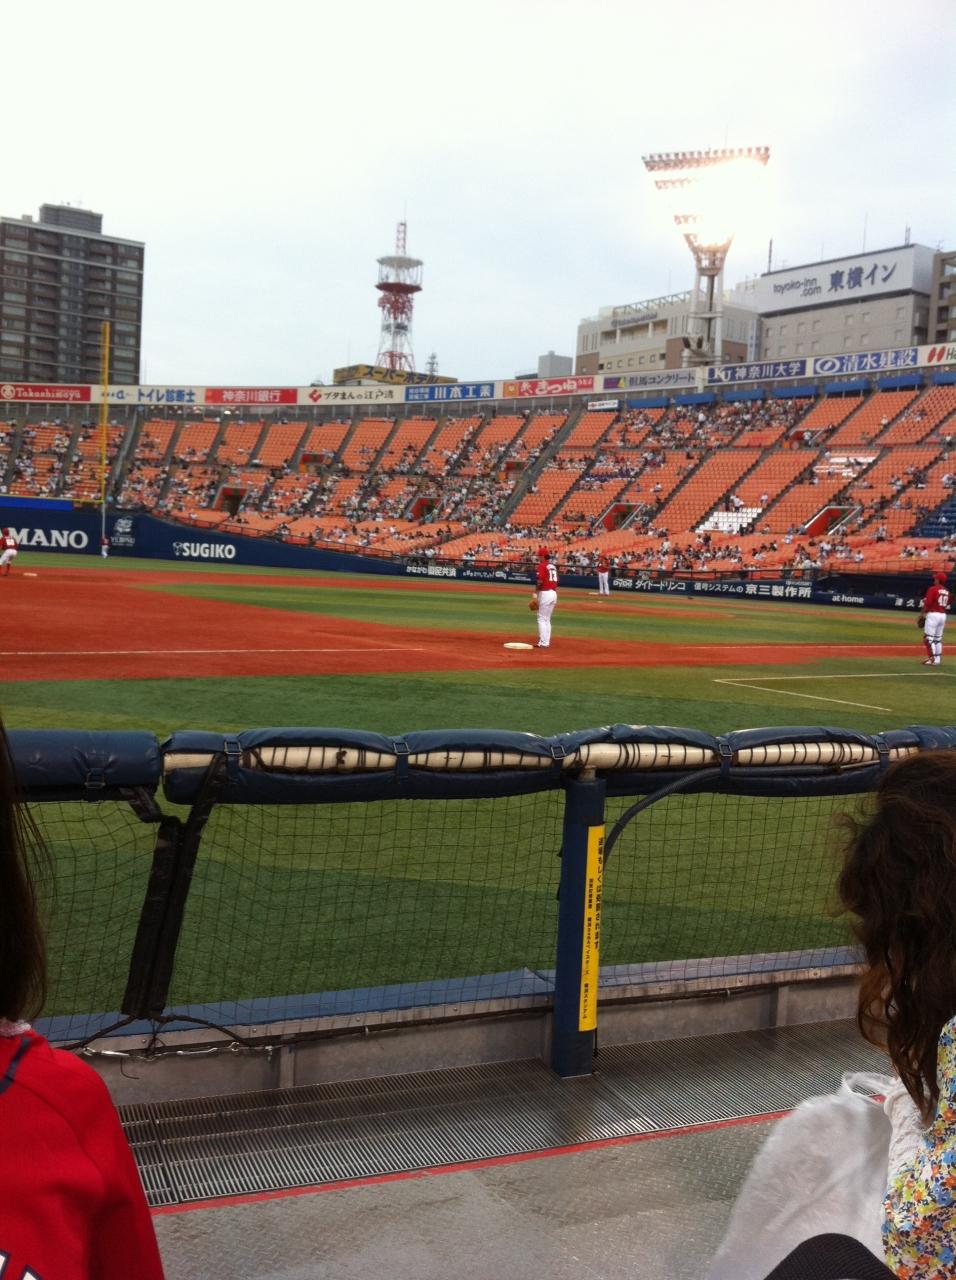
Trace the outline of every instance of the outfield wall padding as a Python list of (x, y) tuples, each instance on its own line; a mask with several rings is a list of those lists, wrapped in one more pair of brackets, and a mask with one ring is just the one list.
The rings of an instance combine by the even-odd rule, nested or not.
[[(534, 582), (530, 566), (517, 564), (495, 568), (420, 560), (408, 561), (294, 545), (268, 537), (245, 537), (182, 526), (145, 513), (110, 511), (107, 522), (111, 558), (137, 557), (182, 563), (263, 567), (525, 585)], [(654, 571), (615, 574), (612, 581), (613, 592), (634, 595), (703, 596), (764, 601), (810, 603), (915, 612), (938, 561), (931, 562), (923, 574), (816, 572), (812, 577), (766, 578), (766, 570), (754, 568), (754, 576), (695, 577)], [(80, 555), (99, 554), (100, 514), (89, 509), (65, 510), (62, 503), (5, 509), (6, 499), (0, 495), (0, 523), (12, 528), (25, 550), (65, 552)], [(595, 589), (596, 573), (561, 573), (563, 586)]]

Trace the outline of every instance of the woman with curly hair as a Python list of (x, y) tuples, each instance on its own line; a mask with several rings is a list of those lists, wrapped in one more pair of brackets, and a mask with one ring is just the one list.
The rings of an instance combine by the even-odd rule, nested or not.
[(889, 768), (878, 787), (874, 814), (864, 823), (849, 822), (851, 836), (838, 886), (843, 905), (856, 916), (855, 933), (863, 949), (866, 967), (859, 995), (858, 1022), (865, 1039), (886, 1049), (902, 1087), (885, 1104), (893, 1126), (887, 1194), (883, 1206), (883, 1242), (888, 1265), (903, 1280), (956, 1277), (956, 751), (936, 751), (915, 755)]
[(27, 811), (17, 803), (13, 766), (6, 736), (0, 724), (0, 1128), (0, 1271), (4, 1279), (95, 1280), (162, 1280), (163, 1273), (152, 1224), (135, 1164), (105, 1085), (91, 1067), (70, 1053), (54, 1049), (23, 1020), (36, 1015), (43, 1005), (46, 982), (46, 954), (34, 883), (34, 868), (42, 853), (38, 834)]

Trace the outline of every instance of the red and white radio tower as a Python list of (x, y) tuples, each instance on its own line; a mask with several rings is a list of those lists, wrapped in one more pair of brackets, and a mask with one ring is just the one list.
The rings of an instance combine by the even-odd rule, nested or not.
[(414, 358), (411, 346), (411, 326), (415, 294), (421, 290), (423, 261), (406, 255), (407, 223), (403, 220), (397, 224), (395, 254), (378, 258), (379, 276), (376, 287), (380, 293), (379, 304), (382, 314), (382, 320), (379, 347), (376, 363), (385, 369), (414, 371)]

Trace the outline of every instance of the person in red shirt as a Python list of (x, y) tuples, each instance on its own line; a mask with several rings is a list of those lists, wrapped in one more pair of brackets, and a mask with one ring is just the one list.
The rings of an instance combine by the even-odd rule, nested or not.
[(104, 1082), (89, 1065), (68, 1052), (54, 1049), (22, 1020), (41, 1009), (45, 993), (45, 946), (39, 922), (30, 855), (40, 849), (37, 833), (25, 811), (16, 802), (13, 768), (5, 733), (0, 725), (0, 1129), (0, 1277), (11, 1280), (162, 1280), (163, 1271), (151, 1219), (135, 1163)]
[(601, 554), (597, 560), (598, 594), (601, 596), (608, 596), (610, 593), (609, 583), (610, 561), (606, 554)]
[(540, 547), (537, 554), (536, 585), (533, 597), (537, 607), (538, 648), (550, 648), (551, 636), (551, 619), (557, 600), (558, 575), (556, 565), (547, 547)]
[(8, 528), (3, 528), (0, 532), (0, 572), (4, 576), (8, 576), (10, 572), (10, 565), (18, 553), (18, 543)]
[(950, 601), (946, 574), (941, 571), (934, 574), (934, 583), (927, 591), (921, 603), (921, 610), (924, 615), (924, 644), (928, 653), (923, 665), (941, 665), (942, 642)]

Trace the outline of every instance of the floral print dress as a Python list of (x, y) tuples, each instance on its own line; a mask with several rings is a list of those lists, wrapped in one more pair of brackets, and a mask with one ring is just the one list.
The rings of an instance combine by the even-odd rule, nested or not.
[(940, 1091), (936, 1116), (921, 1138), (915, 1155), (901, 1166), (891, 1178), (883, 1206), (883, 1241), (887, 1264), (901, 1280), (935, 1280), (947, 1277), (956, 1278), (956, 1021), (955, 1017), (945, 1025), (941, 1033), (937, 1061), (937, 1077)]

